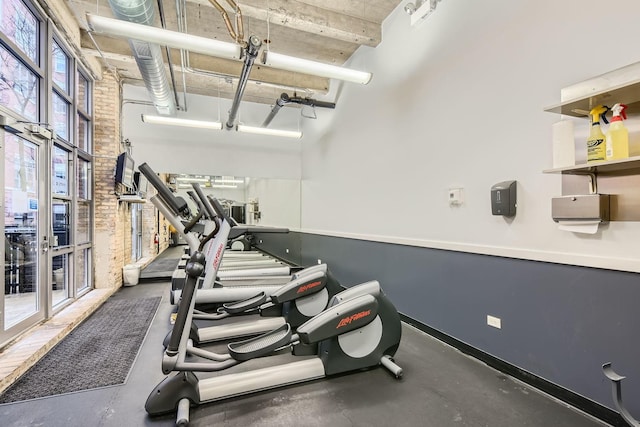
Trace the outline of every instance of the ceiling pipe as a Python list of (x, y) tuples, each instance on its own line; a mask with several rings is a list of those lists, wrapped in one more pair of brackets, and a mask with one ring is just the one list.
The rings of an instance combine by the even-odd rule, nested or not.
[[(176, 83), (172, 60), (169, 46), (164, 47), (166, 54), (167, 62), (169, 69), (172, 90), (174, 97), (175, 104), (177, 109), (180, 109), (180, 104), (178, 99), (178, 95), (176, 87)], [(165, 15), (164, 13), (163, 0), (157, 0), (157, 2), (159, 13), (161, 25), (163, 29), (167, 29)], [(186, 102), (184, 106), (184, 111), (186, 111)]]
[(210, 3), (220, 12), (222, 16), (229, 33), (234, 41), (239, 44), (242, 44), (244, 41), (244, 37), (243, 20), (242, 13), (238, 5), (232, 0), (226, 0), (229, 5), (234, 9), (235, 14), (236, 26), (235, 30), (226, 11), (218, 2), (217, 0), (209, 0)]
[[(165, 115), (175, 115), (177, 109), (167, 77), (160, 45), (139, 40), (129, 39), (129, 44), (147, 89), (158, 113)], [(110, 6), (116, 18), (124, 21), (151, 26), (154, 22), (154, 0), (109, 0)]]
[(310, 98), (304, 98), (296, 96), (290, 97), (286, 93), (282, 93), (276, 102), (271, 111), (261, 126), (262, 127), (267, 127), (283, 106), (290, 103), (294, 103), (308, 106), (334, 109), (336, 104), (331, 102), (320, 101)]
[(229, 112), (229, 117), (226, 124), (226, 129), (229, 130), (234, 128), (237, 113), (248, 79), (251, 70), (255, 59), (257, 56), (262, 43), (262, 42), (256, 35), (250, 36), (245, 49), (245, 53), (244, 64), (239, 78), (238, 85), (234, 98), (232, 106)]

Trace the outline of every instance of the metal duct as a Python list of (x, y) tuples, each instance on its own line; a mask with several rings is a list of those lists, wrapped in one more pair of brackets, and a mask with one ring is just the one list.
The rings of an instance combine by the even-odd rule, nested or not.
[(318, 107), (334, 109), (336, 104), (334, 103), (322, 101), (318, 101), (311, 98), (302, 98), (294, 95), (294, 97), (289, 97), (286, 93), (282, 93), (280, 97), (276, 101), (276, 102), (271, 111), (261, 126), (262, 127), (267, 127), (283, 106), (289, 103), (293, 103), (315, 107)]
[[(130, 46), (146, 87), (159, 114), (168, 115), (175, 115), (177, 108), (168, 80), (160, 46), (155, 44), (137, 40), (129, 40)], [(154, 0), (108, 0), (111, 8), (116, 18), (130, 22), (153, 26), (154, 18)]]
[(238, 85), (232, 106), (229, 112), (229, 117), (226, 124), (226, 128), (229, 130), (234, 127), (236, 117), (240, 102), (243, 96), (251, 69), (260, 49), (262, 42), (257, 36), (253, 35), (249, 37), (249, 38), (245, 52), (244, 64), (239, 78)]

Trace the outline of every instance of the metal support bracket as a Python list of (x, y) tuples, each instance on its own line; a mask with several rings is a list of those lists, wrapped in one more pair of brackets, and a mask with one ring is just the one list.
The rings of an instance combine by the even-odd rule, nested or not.
[(597, 181), (597, 177), (596, 173), (592, 172), (578, 172), (580, 173), (575, 173), (575, 175), (585, 176), (589, 177), (589, 194), (597, 194), (598, 190)]
[(613, 370), (611, 362), (603, 364), (603, 371), (605, 376), (612, 381), (612, 390), (614, 402), (620, 414), (629, 425), (633, 427), (640, 427), (640, 421), (637, 420), (628, 412), (623, 403), (622, 398), (621, 381), (626, 378), (618, 374)]

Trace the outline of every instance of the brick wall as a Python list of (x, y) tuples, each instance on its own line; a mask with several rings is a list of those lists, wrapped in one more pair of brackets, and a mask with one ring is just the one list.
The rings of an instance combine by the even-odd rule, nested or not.
[(95, 210), (94, 267), (94, 283), (96, 288), (116, 288), (122, 285), (122, 267), (128, 262), (131, 249), (131, 238), (124, 237), (130, 234), (131, 223), (128, 204), (119, 202), (115, 193), (114, 171), (117, 157), (122, 150), (120, 142), (120, 88), (117, 76), (105, 70), (101, 80), (96, 81), (94, 87), (94, 196)]

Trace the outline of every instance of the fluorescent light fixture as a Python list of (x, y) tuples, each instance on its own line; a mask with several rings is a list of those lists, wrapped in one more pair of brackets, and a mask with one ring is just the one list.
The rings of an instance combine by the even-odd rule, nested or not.
[(223, 184), (214, 184), (210, 187), (213, 188), (223, 188), (234, 189), (239, 188), (235, 185)]
[(369, 83), (372, 77), (371, 73), (351, 69), (303, 59), (280, 54), (270, 51), (265, 51), (262, 58), (262, 63), (273, 68), (314, 75), (322, 77), (337, 79), (356, 83), (365, 84)]
[[(109, 36), (145, 41), (177, 49), (181, 49), (216, 57), (238, 60), (242, 55), (242, 48), (239, 44), (229, 43), (176, 31), (167, 30), (152, 26), (133, 23), (117, 19), (109, 18), (87, 13), (86, 18), (88, 26), (91, 32), (102, 34)], [(266, 51), (262, 59), (262, 64), (275, 68), (358, 83), (366, 84), (371, 80), (372, 74), (370, 73), (298, 58)]]
[(177, 181), (181, 182), (179, 183), (184, 183), (188, 184), (193, 183), (208, 183), (209, 181), (208, 179), (198, 178), (178, 178)]
[(230, 179), (220, 178), (222, 179), (215, 178), (214, 181), (217, 185), (218, 183), (223, 184), (244, 184), (244, 180), (238, 179)]
[(210, 181), (210, 178), (202, 177), (182, 176), (180, 176), (176, 178), (177, 181), (188, 182), (205, 182), (205, 183)]
[(255, 127), (238, 124), (236, 129), (240, 132), (256, 134), (272, 136), (277, 136), (300, 139), (302, 136), (302, 132), (298, 131), (293, 131), (273, 129), (261, 127)]
[(177, 126), (208, 129), (217, 130), (222, 130), (222, 123), (218, 122), (204, 121), (185, 119), (176, 118), (172, 117), (162, 116), (147, 115), (143, 114), (141, 117), (142, 121), (146, 123), (155, 124)]
[(233, 43), (229, 43), (175, 31), (167, 30), (156, 27), (124, 21), (118, 19), (108, 18), (87, 13), (86, 17), (89, 28), (92, 32), (104, 34), (110, 36), (140, 40), (149, 42), (178, 49), (184, 49), (193, 52), (218, 57), (230, 59), (240, 59), (242, 51), (241, 46)]

